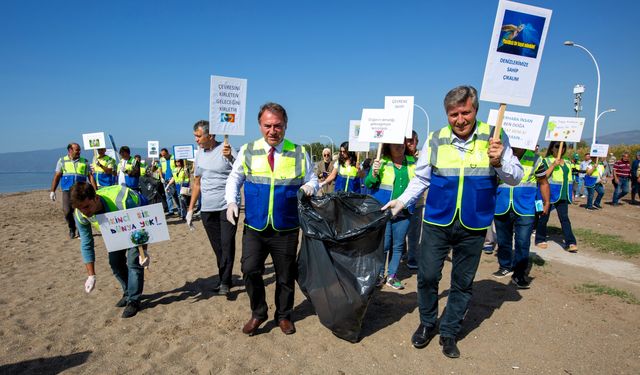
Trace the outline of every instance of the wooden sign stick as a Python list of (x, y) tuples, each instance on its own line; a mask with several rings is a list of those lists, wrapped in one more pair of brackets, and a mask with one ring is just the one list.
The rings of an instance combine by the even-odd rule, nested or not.
[(506, 107), (507, 105), (501, 102), (498, 112), (494, 134), (494, 138), (496, 134), (497, 134), (499, 138), (497, 139), (500, 139), (501, 130), (505, 112), (506, 111)]
[(562, 140), (559, 145), (558, 151), (557, 155), (556, 160), (560, 160), (561, 158), (563, 147), (564, 142)]
[(377, 155), (376, 160), (380, 160), (381, 156), (381, 155), (383, 144), (381, 143), (378, 144)]

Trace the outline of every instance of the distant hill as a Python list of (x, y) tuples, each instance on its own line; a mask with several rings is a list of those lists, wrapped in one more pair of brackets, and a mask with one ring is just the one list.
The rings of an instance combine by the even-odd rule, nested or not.
[[(640, 130), (634, 130), (628, 131), (604, 135), (597, 136), (597, 143), (602, 144), (608, 144), (612, 146), (619, 145), (627, 145), (640, 144)], [(591, 138), (587, 138), (583, 140), (589, 145), (592, 143)]]
[[(20, 152), (0, 153), (0, 173), (31, 172), (54, 172), (56, 165), (58, 159), (68, 153), (65, 147), (59, 149), (41, 150)], [(139, 154), (143, 156), (147, 155), (147, 148), (131, 148), (132, 155)], [(93, 152), (86, 151), (82, 151), (82, 156), (86, 158), (91, 162), (93, 158)]]

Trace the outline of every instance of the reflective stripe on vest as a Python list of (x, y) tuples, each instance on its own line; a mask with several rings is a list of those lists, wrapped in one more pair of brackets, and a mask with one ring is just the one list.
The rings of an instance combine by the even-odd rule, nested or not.
[(245, 225), (255, 230), (260, 231), (265, 230), (270, 223), (275, 230), (287, 230), (299, 228), (299, 220), (297, 210), (297, 192), (303, 184), (306, 173), (305, 150), (303, 146), (297, 145), (285, 139), (283, 143), (282, 152), (274, 166), (274, 170), (272, 172), (268, 161), (268, 151), (271, 147), (262, 138), (243, 146), (240, 154), (244, 154), (243, 163), (245, 178), (244, 190), (245, 200)]
[(360, 182), (357, 176), (358, 170), (356, 166), (342, 166), (338, 164), (337, 176), (336, 177), (334, 191), (344, 191), (359, 192)]
[(460, 149), (452, 144), (453, 133), (449, 125), (429, 135), (428, 144), (429, 150), (427, 155), (431, 158), (429, 163), (432, 167), (431, 180), (425, 206), (424, 222), (440, 226), (447, 226), (452, 224), (457, 214), (462, 225), (469, 229), (483, 229), (490, 226), (494, 216), (497, 182), (495, 172), (490, 166), (488, 152), (491, 129), (486, 123), (478, 121), (476, 127), (470, 147), (462, 156)]
[[(381, 161), (381, 166), (379, 172), (380, 180), (380, 184), (371, 188), (371, 195), (384, 205), (390, 201), (393, 194), (393, 190), (395, 179), (395, 167), (390, 158), (385, 156)], [(415, 176), (415, 166), (416, 168), (415, 158), (411, 156), (405, 156), (406, 163), (409, 180)], [(415, 207), (415, 203), (407, 207), (410, 213), (413, 213)]]
[[(568, 159), (564, 159), (564, 166), (556, 166), (548, 179), (550, 187), (550, 203), (556, 203), (561, 199), (560, 195), (561, 195), (564, 177), (563, 169), (568, 167), (567, 188), (567, 198), (570, 204), (572, 201), (572, 187), (573, 177), (571, 172), (572, 164)], [(544, 159), (547, 164), (548, 168), (551, 168), (555, 159), (553, 156), (549, 156)]]
[[(137, 193), (126, 187), (118, 185), (106, 187), (96, 191), (96, 195), (100, 197), (106, 212), (112, 212), (140, 206), (140, 198)], [(74, 214), (79, 224), (85, 225), (91, 223), (97, 222), (96, 216), (88, 217), (83, 214), (77, 209), (75, 209)]]
[(535, 173), (543, 160), (531, 150), (527, 150), (521, 158), (520, 161), (524, 171), (523, 178), (517, 186), (513, 187), (505, 183), (500, 184), (497, 191), (495, 215), (501, 215), (506, 214), (512, 206), (515, 213), (521, 216), (535, 216), (535, 204), (537, 189), (537, 178)]
[(62, 191), (69, 191), (73, 185), (77, 182), (87, 182), (87, 168), (88, 162), (85, 158), (81, 157), (74, 161), (67, 155), (62, 158), (62, 174), (60, 186)]
[(104, 172), (103, 166), (115, 168), (115, 160), (107, 155), (105, 155), (101, 158), (94, 158), (92, 165), (94, 172), (95, 170), (94, 176), (96, 183), (98, 187), (104, 187), (113, 185), (115, 182), (115, 177), (112, 173), (110, 174)]

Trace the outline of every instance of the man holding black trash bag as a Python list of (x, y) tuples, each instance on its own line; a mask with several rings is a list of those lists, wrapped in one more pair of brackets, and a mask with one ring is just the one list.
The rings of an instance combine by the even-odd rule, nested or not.
[(275, 303), (276, 307), (275, 319), (284, 334), (295, 334), (295, 328), (291, 319), (291, 313), (293, 309), (295, 281), (297, 271), (296, 258), (298, 245), (299, 223), (297, 208), (297, 190), (302, 189), (306, 195), (313, 195), (318, 189), (317, 177), (313, 170), (311, 160), (304, 147), (293, 143), (284, 138), (288, 120), (286, 111), (281, 105), (274, 103), (266, 103), (261, 108), (258, 115), (259, 128), (264, 137), (242, 146), (234, 163), (226, 184), (225, 197), (227, 204), (227, 220), (235, 225), (238, 215), (238, 206), (235, 200), (240, 188), (244, 183), (245, 209), (245, 219), (243, 232), (241, 266), (246, 289), (251, 304), (252, 318), (243, 326), (243, 333), (252, 336), (267, 319), (267, 307), (263, 277), (265, 260), (269, 254), (272, 258), (276, 277)]
[(420, 323), (412, 338), (412, 345), (417, 348), (424, 348), (435, 335), (438, 310), (438, 288), (444, 262), (449, 250), (453, 248), (452, 259), (451, 286), (446, 308), (440, 320), (440, 342), (444, 356), (455, 358), (460, 356), (456, 336), (459, 332), (472, 294), (472, 284), (479, 262), (486, 231), (493, 219), (496, 199), (497, 177), (505, 183), (514, 186), (523, 178), (523, 169), (510, 147), (506, 135), (493, 137), (492, 130), (487, 124), (477, 120), (478, 100), (476, 89), (470, 86), (459, 86), (448, 92), (443, 101), (449, 124), (441, 129), (431, 133), (421, 152), (413, 179), (403, 194), (383, 207), (391, 209), (393, 216), (410, 204), (426, 190), (430, 188), (425, 206), (423, 238), (430, 239), (421, 243), (418, 261), (418, 299)]

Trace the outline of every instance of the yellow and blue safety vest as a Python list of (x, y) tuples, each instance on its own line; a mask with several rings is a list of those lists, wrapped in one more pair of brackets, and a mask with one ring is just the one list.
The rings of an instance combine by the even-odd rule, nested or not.
[(102, 158), (95, 157), (92, 164), (94, 172), (94, 177), (99, 188), (114, 185), (115, 181), (115, 176), (111, 173), (106, 173), (102, 167), (103, 166), (114, 168), (116, 167), (116, 160), (105, 154)]
[(69, 191), (73, 185), (77, 182), (86, 182), (89, 171), (87, 169), (88, 163), (86, 159), (82, 157), (74, 161), (67, 155), (62, 158), (62, 174), (60, 186), (62, 191)]
[[(126, 187), (118, 185), (114, 185), (100, 189), (96, 193), (101, 199), (106, 212), (112, 212), (141, 206), (146, 204), (143, 198), (134, 191)], [(95, 223), (97, 223), (96, 216), (87, 217), (77, 209), (75, 209), (74, 214), (76, 219), (79, 224), (84, 225)]]
[(160, 164), (160, 169), (162, 174), (165, 179), (165, 181), (169, 181), (173, 175), (174, 172), (176, 168), (174, 155), (171, 155), (169, 161), (165, 160), (167, 159), (161, 157), (159, 160)]
[(357, 178), (358, 170), (356, 166), (343, 166), (338, 163), (337, 175), (335, 181), (335, 186), (334, 191), (347, 191), (359, 193), (360, 189), (360, 180), (361, 179)]
[[(568, 159), (564, 159), (564, 165), (555, 167), (549, 179), (550, 191), (550, 203), (557, 203), (562, 197), (561, 196), (563, 185), (566, 184), (566, 192), (567, 190), (566, 198), (570, 204), (572, 201), (572, 186), (573, 178), (571, 170), (573, 165)], [(548, 168), (551, 168), (555, 159), (553, 156), (549, 156), (544, 159)], [(564, 181), (564, 169), (568, 167), (567, 181)]]
[(187, 168), (181, 167), (183, 168), (177, 168), (173, 177), (176, 187), (182, 187), (180, 186), (188, 187), (190, 182), (190, 178), (189, 173)]
[[(125, 183), (127, 187), (137, 189), (139, 186), (139, 175), (138, 177), (134, 177), (130, 176), (126, 173), (124, 173), (125, 181)], [(130, 157), (126, 162), (123, 173), (124, 172), (130, 172), (133, 168), (133, 166), (136, 161), (134, 157)]]
[(297, 209), (297, 192), (304, 183), (306, 173), (305, 148), (284, 139), (282, 152), (272, 172), (268, 160), (268, 151), (271, 147), (262, 138), (243, 146), (240, 152), (243, 162), (244, 173), (246, 177), (244, 185), (245, 207), (245, 225), (259, 231), (265, 230), (270, 223), (275, 230), (281, 231), (299, 228), (299, 221)]
[(489, 227), (494, 217), (497, 182), (495, 171), (491, 166), (488, 155), (489, 141), (491, 130), (489, 125), (478, 120), (470, 149), (464, 151), (464, 156), (459, 148), (452, 144), (453, 133), (450, 125), (431, 133), (428, 138), (430, 163), (432, 167), (430, 189), (426, 199), (424, 221), (428, 223), (440, 226), (449, 226), (459, 215), (459, 220), (465, 228), (479, 230)]
[[(395, 167), (393, 162), (389, 157), (385, 156), (381, 158), (381, 166), (379, 171), (380, 183), (372, 187), (371, 191), (371, 195), (377, 199), (383, 205), (389, 202), (393, 194), (393, 190), (395, 178)], [(408, 176), (409, 180), (415, 176), (415, 169), (416, 165), (414, 156), (405, 156)], [(413, 213), (415, 207), (415, 203), (406, 208), (412, 213)]]
[(495, 215), (501, 215), (506, 214), (511, 207), (517, 215), (524, 216), (535, 216), (535, 203), (537, 192), (537, 178), (535, 173), (543, 160), (531, 150), (527, 150), (519, 160), (524, 170), (523, 178), (519, 184), (514, 187), (502, 182), (498, 187), (497, 191)]
[[(605, 172), (605, 168), (603, 164), (599, 163), (596, 168), (592, 175), (585, 173), (584, 181), (585, 187), (594, 187), (598, 181), (603, 176)], [(595, 163), (593, 163), (589, 166), (591, 166)]]

